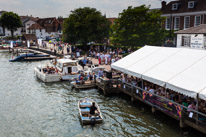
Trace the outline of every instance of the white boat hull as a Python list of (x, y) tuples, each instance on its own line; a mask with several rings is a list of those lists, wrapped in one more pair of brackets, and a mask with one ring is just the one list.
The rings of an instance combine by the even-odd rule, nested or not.
[(0, 49), (0, 53), (3, 52), (9, 52), (9, 49)]
[(60, 73), (56, 74), (46, 74), (41, 71), (36, 67), (35, 67), (34, 71), (37, 78), (38, 78), (44, 82), (57, 82), (63, 80), (72, 80), (76, 78), (78, 78), (79, 74), (71, 75), (61, 75)]
[(63, 80), (70, 80), (77, 79), (79, 76), (79, 74), (75, 74), (77, 75), (62, 75), (61, 78)]
[(61, 81), (61, 75), (59, 74), (46, 74), (42, 72), (41, 73), (37, 67), (35, 67), (34, 71), (37, 78), (38, 78), (44, 82), (56, 82)]

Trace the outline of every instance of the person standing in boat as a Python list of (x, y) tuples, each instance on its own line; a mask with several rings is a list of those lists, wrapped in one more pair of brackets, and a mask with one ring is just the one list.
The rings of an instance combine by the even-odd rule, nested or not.
[[(92, 106), (90, 108), (90, 116), (88, 117), (95, 116), (96, 114), (100, 114), (99, 113), (96, 106), (95, 107), (95, 102), (92, 102)], [(97, 113), (95, 113), (96, 110)]]
[(83, 60), (82, 59), (83, 64), (82, 68), (83, 66), (83, 70), (85, 65), (86, 67), (87, 60), (85, 56)]

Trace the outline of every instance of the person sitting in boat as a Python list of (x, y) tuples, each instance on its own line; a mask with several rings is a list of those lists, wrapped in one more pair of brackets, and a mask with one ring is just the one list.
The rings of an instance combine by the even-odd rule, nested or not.
[(79, 81), (83, 75), (83, 73), (81, 72), (78, 78), (79, 78)]
[(89, 71), (89, 75), (88, 76), (90, 81), (94, 80), (93, 79), (93, 77), (91, 73)]
[(80, 84), (80, 81), (77, 79), (75, 79), (75, 83), (78, 84)]
[(88, 76), (86, 72), (85, 75), (83, 79), (85, 81), (89, 80), (88, 79)]
[(90, 108), (90, 113), (89, 117), (98, 115), (99, 113), (97, 107), (95, 106), (95, 102), (92, 102), (92, 106)]

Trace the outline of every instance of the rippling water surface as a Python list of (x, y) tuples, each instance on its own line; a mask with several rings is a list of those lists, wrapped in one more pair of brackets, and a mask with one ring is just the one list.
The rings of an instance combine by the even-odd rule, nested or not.
[[(105, 97), (95, 89), (89, 90), (82, 90), (78, 91), (72, 90), (68, 82), (46, 84), (35, 78), (33, 68), (39, 64), (45, 63), (48, 61), (30, 62), (14, 62), (12, 63), (8, 61), (11, 55), (8, 53), (0, 53), (0, 137), (14, 136), (17, 137), (24, 136), (28, 137), (30, 136), (34, 137), (41, 136), (39, 137), (51, 136), (55, 137), (72, 136), (149, 136), (153, 137), (157, 136), (170, 137), (193, 136), (197, 135), (197, 132), (188, 130), (184, 131), (178, 128), (178, 122), (161, 113), (152, 114), (150, 108), (139, 102), (131, 103), (127, 97), (117, 97), (113, 96), (109, 97)], [(99, 104), (104, 118), (104, 123), (97, 125), (93, 128), (90, 126), (81, 126), (78, 115), (77, 103), (79, 98), (89, 97), (95, 100)]]

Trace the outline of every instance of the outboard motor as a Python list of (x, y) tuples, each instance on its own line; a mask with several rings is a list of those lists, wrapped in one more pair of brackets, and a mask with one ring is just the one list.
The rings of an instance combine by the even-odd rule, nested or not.
[(91, 116), (91, 125), (94, 126), (96, 122), (96, 117), (95, 116)]

